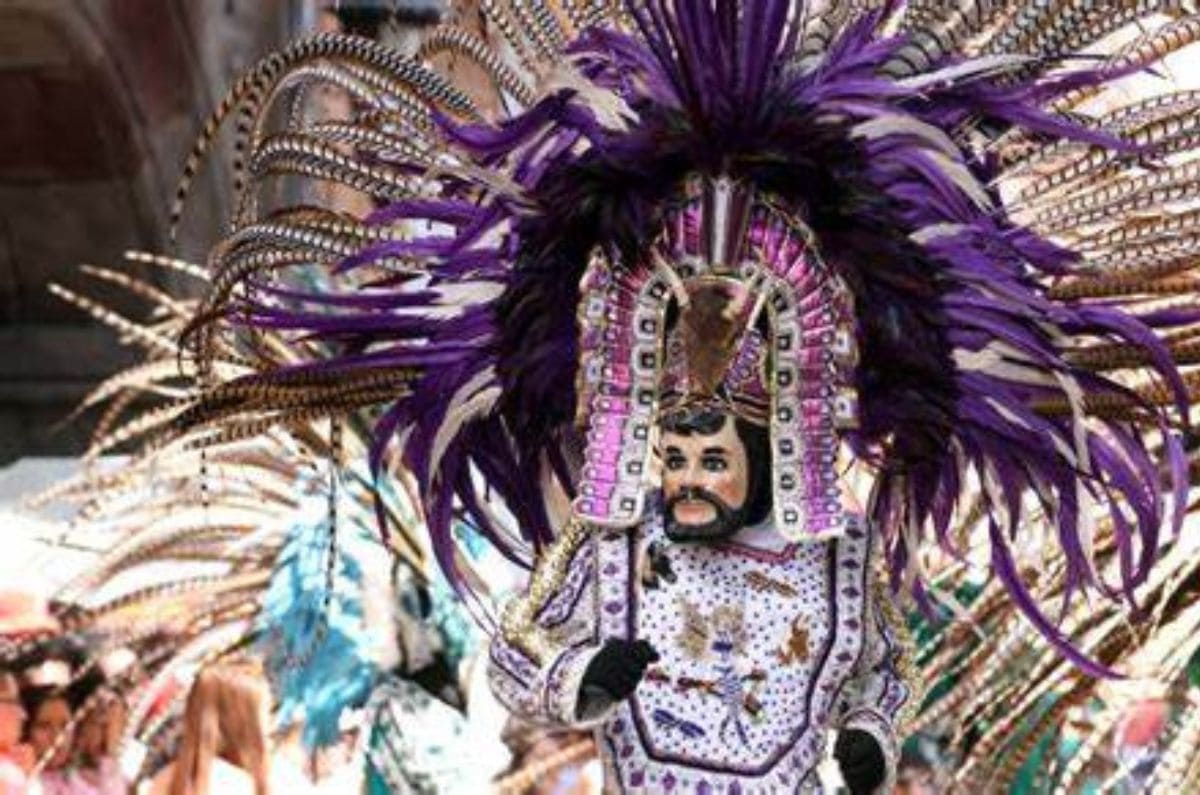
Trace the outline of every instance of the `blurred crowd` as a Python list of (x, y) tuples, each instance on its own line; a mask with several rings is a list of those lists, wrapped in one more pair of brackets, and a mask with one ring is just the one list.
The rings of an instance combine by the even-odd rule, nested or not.
[(4, 592), (0, 594), (0, 634), (9, 649), (19, 649), (22, 642), (32, 638), (52, 638), (30, 645), (32, 652), (6, 655), (4, 666), (0, 668), (0, 795), (124, 795), (129, 789), (116, 754), (126, 725), (127, 706), (114, 685), (134, 664), (133, 653), (124, 649), (97, 656), (88, 655), (87, 640), (60, 633), (58, 623), (44, 602), (25, 592)]
[[(147, 680), (137, 655), (129, 648), (97, 654), (86, 638), (64, 632), (44, 602), (26, 593), (0, 592), (0, 642), (5, 662), (0, 669), (0, 795), (227, 795), (317, 792), (312, 758), (297, 750), (295, 731), (272, 738), (271, 692), (261, 666), (251, 658), (205, 666), (193, 676), (168, 757), (147, 759), (144, 746), (125, 737), (130, 705), (126, 701), (130, 681)], [(151, 713), (184, 694), (168, 682), (151, 704)], [(328, 792), (348, 792), (327, 774)]]
[[(260, 661), (248, 656), (206, 665), (177, 678), (159, 679), (153, 694), (144, 687), (149, 681), (143, 650), (105, 647), (60, 625), (60, 612), (30, 594), (0, 591), (0, 728), (0, 795), (293, 795), (393, 791), (362, 759), (380, 763), (380, 749), (365, 749), (380, 738), (380, 723), (365, 733), (362, 726), (345, 729), (342, 739), (315, 753), (301, 742), (302, 724), (291, 724), (280, 732), (271, 688)], [(490, 780), (499, 792), (551, 795), (585, 795), (599, 791), (594, 744), (585, 733), (544, 733), (520, 727), (494, 731), (494, 745), (507, 747), (508, 766), (498, 769), (485, 763), (479, 743), (464, 733), (446, 739), (447, 747), (433, 749), (414, 744), (410, 731), (429, 741), (437, 709), (411, 710), (411, 691), (431, 692), (430, 683), (401, 682), (409, 696), (389, 701), (398, 731), (385, 741), (393, 746), (409, 746), (401, 790), (414, 792), (477, 791)], [(147, 750), (130, 730), (131, 723), (153, 723), (155, 714), (167, 715), (169, 703), (184, 704), (160, 750)], [(467, 778), (472, 767), (482, 768), (468, 790), (450, 782)], [(465, 745), (471, 745), (475, 764), (464, 768)]]
[[(137, 675), (138, 661), (129, 649), (94, 655), (85, 639), (62, 633), (44, 603), (27, 594), (0, 593), (0, 634), (10, 651), (23, 641), (33, 652), (6, 656), (9, 661), (0, 671), (0, 795), (198, 795), (205, 793), (260, 795), (309, 791), (298, 755), (291, 754), (287, 736), (272, 744), (271, 696), (263, 671), (253, 660), (216, 664), (203, 668), (192, 678), (171, 758), (147, 761), (138, 742), (123, 742), (129, 708), (118, 685)], [(134, 787), (145, 760), (156, 773)]]

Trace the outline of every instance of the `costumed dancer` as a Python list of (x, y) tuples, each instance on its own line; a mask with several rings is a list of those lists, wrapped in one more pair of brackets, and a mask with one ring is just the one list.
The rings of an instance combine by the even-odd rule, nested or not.
[[(490, 652), (494, 690), (515, 713), (544, 722), (597, 727), (610, 782), (637, 791), (791, 791), (817, 788), (815, 769), (825, 750), (827, 728), (839, 729), (835, 752), (851, 793), (889, 791), (899, 754), (895, 722), (912, 693), (899, 671), (901, 649), (876, 600), (872, 532), (861, 513), (847, 508), (838, 475), (838, 430), (855, 423), (853, 318), (849, 293), (818, 257), (804, 223), (730, 181), (699, 181), (667, 216), (661, 240), (637, 262), (614, 268), (598, 260), (584, 279), (581, 355), (582, 384), (592, 413), (582, 492), (572, 521), (533, 577), (533, 599), (517, 603)], [(650, 442), (656, 438), (662, 488), (643, 498)], [(635, 384), (630, 400), (619, 396), (622, 368)], [(627, 423), (631, 403), (654, 407)], [(611, 518), (642, 514), (631, 529)]]
[[(1084, 590), (1129, 604), (1149, 575), (1172, 500), (1177, 533), (1189, 479), (1178, 433), (1197, 389), (1194, 293), (1197, 114), (1196, 96), (1177, 91), (1104, 112), (1082, 105), (1197, 36), (1184, 4), (1162, 0), (1100, 13), (1094, 1), (913, 3), (648, 0), (617, 5), (481, 2), (482, 15), (511, 46), (496, 51), (464, 28), (436, 28), (413, 59), (355, 37), (318, 36), (271, 55), (235, 85), (198, 142), (180, 197), (225, 118), (235, 115), (233, 231), (211, 253), (212, 286), (183, 338), (199, 379), (164, 433), (240, 436), (379, 406), (369, 459), (376, 479), (410, 472), (438, 561), (471, 606), (483, 613), (453, 528), (466, 521), (513, 561), (535, 567), (528, 594), (506, 609), (494, 650), (497, 688), (520, 712), (568, 724), (597, 719), (613, 789), (809, 786), (820, 726), (843, 726), (843, 762), (892, 757), (893, 707), (905, 701), (888, 624), (889, 599), (868, 599), (874, 534), (892, 594), (909, 593), (928, 610), (938, 595), (924, 561), (931, 546), (966, 558), (968, 541), (951, 532), (965, 516), (982, 529), (989, 572), (1057, 652), (1093, 675), (1110, 671), (1078, 649), (1029, 593), (1044, 550), (1061, 550), (1061, 595), (1068, 604)], [(265, 183), (295, 174), (350, 185), (378, 202), (370, 217), (271, 202)], [(352, 118), (334, 123), (274, 112), (279, 98), (318, 84), (336, 84), (354, 97)], [(489, 98), (438, 71), (446, 52), (473, 62), (491, 79)], [(861, 519), (841, 496), (841, 461), (873, 477)], [(1119, 565), (1109, 572), (1097, 560), (1095, 523), (1107, 517)], [(1136, 37), (1109, 59), (1063, 64), (1067, 54), (1112, 52), (1112, 33)], [(302, 342), (286, 362), (257, 336), (266, 331)], [(802, 658), (809, 663), (755, 673), (772, 652)], [(226, 351), (255, 372), (222, 376)], [(573, 498), (569, 512), (550, 510), (561, 493)]]

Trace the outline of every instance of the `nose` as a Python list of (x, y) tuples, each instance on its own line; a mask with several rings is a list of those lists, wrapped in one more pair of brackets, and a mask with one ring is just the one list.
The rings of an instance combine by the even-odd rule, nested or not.
[(681, 490), (685, 492), (689, 492), (701, 485), (701, 478), (702, 472), (697, 463), (689, 463), (681, 474), (680, 479)]
[(679, 489), (685, 495), (691, 495), (691, 492), (700, 490), (704, 484), (704, 473), (699, 464), (690, 464), (679, 476)]

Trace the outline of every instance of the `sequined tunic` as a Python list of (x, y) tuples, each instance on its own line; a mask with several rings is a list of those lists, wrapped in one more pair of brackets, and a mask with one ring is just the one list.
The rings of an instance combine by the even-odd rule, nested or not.
[[(871, 539), (859, 522), (840, 540), (790, 546), (768, 527), (744, 529), (730, 544), (674, 544), (665, 538), (657, 515), (633, 531), (597, 532), (579, 549), (562, 586), (538, 615), (538, 624), (552, 634), (554, 653), (539, 665), (498, 636), (492, 643), (490, 673), (494, 692), (513, 712), (534, 720), (594, 728), (605, 760), (607, 789), (614, 792), (760, 793), (820, 791), (814, 771), (825, 749), (828, 729), (853, 727), (870, 732), (884, 750), (890, 783), (898, 754), (892, 726), (909, 693), (896, 668), (898, 652), (893, 635), (870, 596), (867, 578)], [(585, 697), (580, 716), (580, 682), (588, 663), (606, 638), (647, 639), (660, 654), (631, 698), (618, 705)]]

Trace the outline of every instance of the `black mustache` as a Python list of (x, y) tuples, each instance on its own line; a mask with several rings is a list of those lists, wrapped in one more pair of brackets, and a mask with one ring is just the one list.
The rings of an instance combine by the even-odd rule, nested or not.
[(686, 501), (703, 501), (719, 512), (723, 510), (730, 512), (731, 508), (717, 495), (701, 486), (689, 486), (683, 488), (674, 496), (669, 499), (666, 506), (667, 510), (673, 510), (678, 503)]

